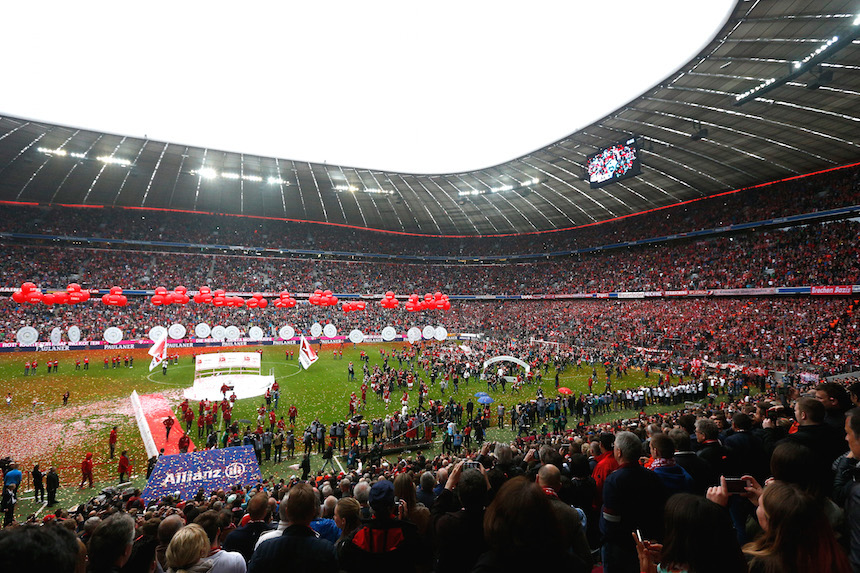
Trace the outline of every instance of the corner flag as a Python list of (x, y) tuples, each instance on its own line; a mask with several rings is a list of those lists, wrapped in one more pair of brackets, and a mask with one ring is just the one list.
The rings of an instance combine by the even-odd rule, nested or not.
[(149, 367), (150, 372), (159, 366), (163, 361), (167, 359), (167, 334), (166, 330), (160, 338), (154, 342), (153, 346), (149, 349), (148, 354), (153, 357)]
[(304, 369), (308, 369), (314, 362), (318, 360), (318, 356), (309, 343), (303, 334), (300, 341), (299, 362)]

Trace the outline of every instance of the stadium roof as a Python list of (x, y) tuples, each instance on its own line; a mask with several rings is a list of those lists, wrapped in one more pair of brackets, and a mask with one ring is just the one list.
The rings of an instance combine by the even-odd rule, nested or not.
[[(431, 235), (491, 235), (560, 229), (593, 223), (738, 188), (860, 161), (860, 113), (856, 104), (860, 95), (860, 3), (844, 1), (752, 1), (739, 1), (726, 24), (700, 54), (672, 76), (613, 113), (555, 143), (511, 161), (476, 171), (438, 175), (406, 174), (247, 155), (51, 125), (13, 117), (0, 117), (0, 201), (170, 209), (294, 219)], [(642, 175), (593, 190), (584, 178), (584, 158), (601, 147), (635, 136), (642, 147)]]

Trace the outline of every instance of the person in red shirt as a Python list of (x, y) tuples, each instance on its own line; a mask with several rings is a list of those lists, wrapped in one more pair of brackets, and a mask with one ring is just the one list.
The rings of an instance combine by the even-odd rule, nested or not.
[(89, 359), (90, 358), (86, 357), (84, 359), (84, 370), (88, 370), (89, 363)]
[(183, 434), (179, 439), (178, 444), (180, 453), (187, 453), (190, 445), (190, 439), (187, 434)]
[(270, 431), (274, 434), (274, 430), (276, 421), (276, 414), (274, 410), (270, 410), (268, 414), (270, 425)]
[(169, 435), (173, 426), (176, 423), (172, 416), (168, 416), (163, 422), (165, 427), (166, 431), (165, 441), (169, 441)]
[(117, 426), (113, 426), (109, 436), (109, 455), (110, 459), (114, 458), (116, 444), (118, 439), (117, 430)]
[(597, 463), (591, 475), (595, 480), (597, 487), (593, 504), (594, 509), (600, 510), (603, 504), (603, 487), (608, 476), (614, 471), (620, 467), (614, 455), (614, 435), (608, 432), (604, 432), (599, 435), (600, 454), (595, 458)]
[(130, 474), (131, 466), (130, 460), (127, 455), (127, 450), (123, 450), (120, 456), (118, 465), (119, 481), (120, 484), (124, 483), (127, 475)]
[(104, 360), (104, 369), (108, 369), (109, 362), (109, 358), (107, 357), (105, 357)]
[(291, 405), (288, 411), (288, 413), (290, 425), (294, 425), (297, 415), (297, 408), (295, 405)]
[(201, 415), (197, 417), (198, 439), (202, 439), (204, 431), (205, 419), (205, 415)]
[(194, 420), (195, 416), (192, 409), (186, 406), (183, 416), (186, 424), (186, 433), (190, 431), (191, 426)]
[(81, 464), (82, 479), (78, 489), (82, 489), (84, 487), (84, 483), (88, 481), (89, 483), (89, 487), (92, 488), (93, 486), (93, 453), (87, 452), (85, 457)]
[(228, 407), (223, 410), (223, 417), (225, 424), (225, 428), (228, 428), (230, 426), (232, 414), (232, 408)]

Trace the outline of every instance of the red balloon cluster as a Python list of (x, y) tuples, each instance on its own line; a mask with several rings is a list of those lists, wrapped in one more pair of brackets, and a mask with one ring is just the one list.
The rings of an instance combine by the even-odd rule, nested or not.
[(344, 302), (341, 307), (343, 312), (350, 312), (354, 311), (365, 310), (367, 304), (363, 301), (357, 301), (355, 302)]
[(155, 294), (151, 299), (153, 304), (157, 306), (174, 304), (185, 305), (191, 300), (187, 295), (187, 289), (183, 286), (177, 286), (172, 292), (168, 292), (165, 287), (157, 287), (155, 290)]
[(437, 291), (435, 295), (429, 293), (425, 294), (423, 300), (416, 294), (411, 294), (405, 305), (406, 310), (410, 312), (415, 312), (427, 310), (450, 310), (450, 303), (447, 296)]
[(262, 293), (253, 293), (252, 297), (246, 300), (245, 303), (248, 308), (264, 308), (268, 305), (268, 301), (263, 297)]
[(76, 304), (88, 300), (90, 295), (88, 291), (82, 291), (80, 285), (76, 283), (69, 284), (66, 291), (44, 294), (31, 282), (24, 282), (19, 290), (14, 292), (11, 298), (18, 303), (25, 303), (36, 304), (40, 302), (49, 306), (56, 304)]
[(112, 306), (127, 306), (127, 297), (122, 294), (123, 290), (121, 287), (115, 286), (111, 288), (109, 293), (102, 296), (102, 301), (105, 305)]
[(202, 286), (199, 290), (197, 295), (194, 295), (193, 299), (195, 303), (200, 304), (207, 304), (212, 303), (213, 296), (210, 287), (206, 286)]
[[(90, 294), (88, 290), (83, 290), (79, 284), (75, 283), (70, 283), (67, 287), (66, 292), (68, 299), (68, 304), (77, 304), (81, 302), (85, 302), (90, 299)], [(55, 296), (61, 293), (55, 293)]]
[(279, 297), (274, 303), (275, 307), (280, 308), (290, 308), (295, 307), (297, 303), (296, 299), (291, 297), (289, 291), (282, 291), (279, 296)]
[(393, 309), (398, 306), (399, 302), (392, 291), (387, 291), (379, 303), (383, 308), (389, 309)]
[(234, 296), (226, 296), (224, 289), (218, 289), (212, 293), (211, 304), (216, 307), (241, 307), (245, 305), (245, 300), (240, 297)]
[(332, 291), (328, 290), (323, 291), (318, 289), (309, 297), (309, 303), (316, 306), (336, 306), (338, 302), (338, 298), (332, 294)]

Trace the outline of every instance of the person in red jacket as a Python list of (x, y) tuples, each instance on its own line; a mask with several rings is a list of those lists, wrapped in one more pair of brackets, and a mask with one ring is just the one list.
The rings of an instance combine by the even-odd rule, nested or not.
[(130, 474), (131, 464), (129, 459), (127, 455), (127, 450), (123, 450), (121, 453), (118, 464), (119, 481), (120, 485), (126, 481), (126, 476)]
[(187, 453), (189, 449), (190, 445), (190, 438), (186, 434), (182, 434), (184, 435), (180, 436), (178, 444), (180, 453)]
[(89, 487), (92, 488), (93, 486), (93, 453), (87, 452), (85, 457), (81, 464), (82, 479), (79, 488), (83, 488), (85, 482), (89, 481)]
[(117, 430), (117, 426), (113, 426), (109, 436), (109, 453), (110, 459), (114, 459), (115, 449), (118, 439)]
[(175, 421), (172, 416), (168, 416), (163, 422), (164, 425), (166, 430), (166, 435), (165, 440), (169, 442), (169, 435), (172, 428), (175, 423)]

